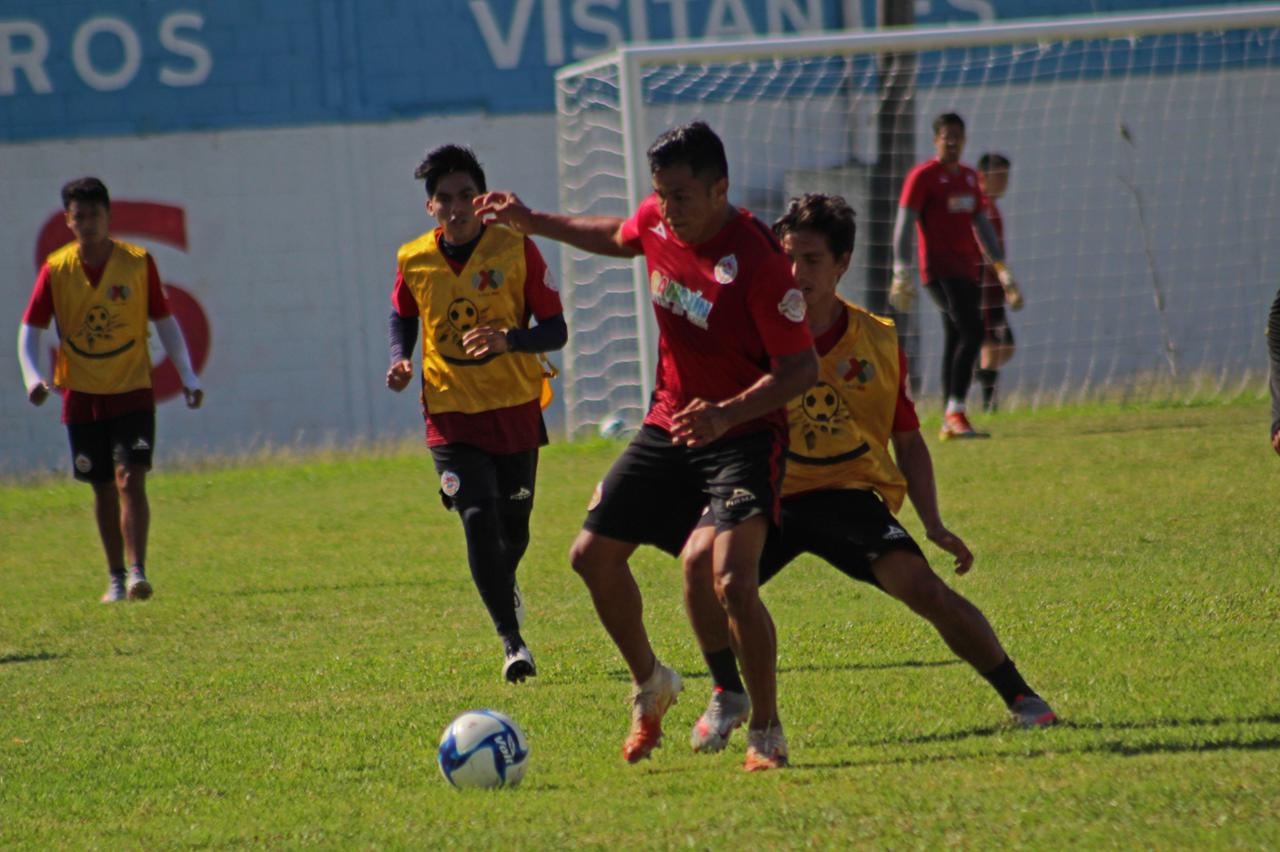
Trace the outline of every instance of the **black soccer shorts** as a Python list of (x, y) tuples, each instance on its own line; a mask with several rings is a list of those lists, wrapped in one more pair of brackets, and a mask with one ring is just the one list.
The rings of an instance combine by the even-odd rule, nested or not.
[(72, 457), (73, 475), (78, 481), (99, 483), (114, 481), (116, 465), (141, 467), (146, 470), (151, 470), (155, 435), (155, 410), (151, 408), (124, 414), (113, 418), (86, 423), (66, 424)]
[(764, 514), (776, 525), (785, 445), (780, 435), (768, 429), (720, 439), (705, 447), (691, 448), (672, 443), (669, 432), (648, 424), (640, 430), (597, 487), (583, 526), (587, 531), (626, 542), (652, 545), (677, 556), (708, 504), (718, 532), (729, 529), (758, 514)]
[(780, 528), (770, 532), (761, 557), (759, 579), (762, 585), (802, 553), (811, 553), (818, 556), (851, 578), (880, 587), (870, 566), (884, 554), (896, 550), (911, 552), (924, 558), (922, 550), (875, 492), (867, 490), (823, 490), (787, 498), (782, 501), (782, 518)]

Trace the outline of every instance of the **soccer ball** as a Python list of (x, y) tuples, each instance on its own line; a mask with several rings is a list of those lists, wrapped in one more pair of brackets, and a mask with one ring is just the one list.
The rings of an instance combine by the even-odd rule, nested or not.
[(621, 437), (626, 428), (625, 421), (619, 416), (616, 415), (603, 421), (599, 425), (599, 432), (602, 437), (608, 439), (616, 439)]
[(441, 772), (453, 786), (461, 788), (491, 788), (518, 785), (524, 776), (529, 755), (529, 746), (525, 734), (517, 724), (507, 716), (494, 710), (482, 709), (465, 712), (455, 719), (444, 730), (438, 749), (438, 761)]

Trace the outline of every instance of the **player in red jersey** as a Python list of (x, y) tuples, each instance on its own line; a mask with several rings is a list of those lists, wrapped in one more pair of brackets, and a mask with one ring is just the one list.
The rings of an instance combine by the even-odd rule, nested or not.
[[(979, 383), (985, 412), (995, 411), (997, 407), (996, 388), (1001, 367), (1011, 359), (1015, 352), (1015, 339), (1006, 314), (1006, 305), (1015, 310), (1020, 309), (1021, 303), (1009, 304), (993, 263), (983, 263), (981, 301), (983, 318), (984, 336), (975, 377)], [(991, 224), (1000, 250), (1006, 252), (1003, 217), (997, 203), (1007, 190), (1011, 165), (1010, 159), (1005, 154), (986, 152), (978, 159), (977, 168), (979, 187), (988, 200), (987, 216)]]
[[(1016, 723), (1032, 728), (1054, 723), (1056, 715), (1019, 674), (982, 612), (935, 575), (917, 544), (895, 517), (906, 497), (912, 502), (930, 540), (953, 557), (957, 574), (968, 573), (974, 558), (965, 543), (944, 525), (939, 507), (931, 458), (907, 389), (905, 361), (893, 323), (839, 298), (836, 288), (852, 257), (856, 228), (852, 210), (841, 197), (813, 194), (794, 199), (775, 226), (807, 302), (809, 323), (820, 359), (819, 382), (789, 404), (791, 439), (783, 491), (781, 526), (770, 533), (761, 558), (760, 581), (766, 582), (802, 553), (815, 553), (848, 576), (878, 587), (930, 622), (954, 653), (979, 671), (1003, 699)], [(696, 752), (719, 752), (748, 712), (749, 702), (742, 689), (728, 635), (709, 582), (710, 530), (700, 525), (684, 550), (687, 607), (714, 682), (709, 706), (692, 729), (691, 744)]]
[(909, 311), (915, 294), (910, 268), (912, 231), (918, 233), (920, 272), (926, 290), (941, 309), (944, 329), (942, 384), (946, 406), (941, 438), (989, 437), (971, 426), (966, 414), (966, 400), (983, 337), (980, 283), (984, 249), (991, 260), (1014, 308), (1022, 301), (985, 211), (987, 205), (974, 170), (960, 163), (966, 135), (963, 119), (953, 112), (935, 118), (933, 126), (936, 157), (913, 168), (904, 182), (894, 234), (894, 280), (888, 298), (898, 311)]
[(804, 300), (770, 231), (747, 212), (729, 204), (727, 162), (721, 141), (705, 123), (696, 122), (664, 132), (647, 151), (654, 192), (629, 218), (573, 217), (531, 211), (511, 193), (491, 193), (478, 200), (480, 212), (521, 229), (604, 255), (647, 258), (650, 294), (660, 331), (657, 379), (644, 425), (598, 487), (570, 558), (588, 587), (600, 619), (626, 661), (634, 681), (632, 727), (623, 755), (631, 763), (647, 756), (662, 740), (661, 720), (682, 687), (680, 676), (657, 659), (643, 623), (641, 596), (627, 561), (639, 544), (651, 544), (677, 555), (708, 502), (714, 517), (713, 570), (717, 598), (724, 611), (752, 701), (746, 770), (785, 767), (788, 755), (776, 704), (776, 648), (771, 619), (758, 595), (757, 568), (763, 541), (776, 518), (786, 431), (785, 402), (813, 383), (817, 363), (804, 317)]
[(152, 595), (152, 586), (144, 571), (151, 514), (144, 481), (151, 467), (155, 440), (155, 403), (148, 339), (148, 320), (155, 325), (165, 350), (179, 372), (187, 407), (198, 408), (204, 399), (182, 332), (170, 311), (153, 257), (143, 248), (110, 237), (110, 197), (106, 187), (98, 178), (88, 177), (68, 182), (60, 192), (67, 224), (77, 240), (51, 254), (40, 269), (19, 332), (19, 360), (29, 401), (41, 406), (51, 391), (39, 367), (40, 337), (51, 321), (56, 319), (59, 342), (53, 385), (63, 392), (62, 420), (69, 435), (75, 478), (90, 483), (94, 491), (96, 523), (108, 564), (109, 585), (101, 601), (144, 600)]
[(503, 678), (518, 683), (536, 674), (535, 662), (520, 631), (524, 610), (515, 574), (528, 545), (539, 448), (548, 441), (540, 404), (543, 376), (538, 354), (562, 348), (568, 336), (560, 300), (552, 277), (535, 243), (507, 228), (485, 225), (475, 213), (473, 199), (486, 189), (485, 174), (471, 149), (447, 144), (428, 153), (414, 174), (425, 182), (427, 211), (439, 225), (400, 248), (389, 323), (391, 358), (385, 385), (399, 393), (410, 383), (419, 323), (423, 330), (423, 371), (421, 397), (428, 445), (440, 480), (440, 493), (446, 508), (457, 510), (462, 523), (471, 575), (504, 646)]

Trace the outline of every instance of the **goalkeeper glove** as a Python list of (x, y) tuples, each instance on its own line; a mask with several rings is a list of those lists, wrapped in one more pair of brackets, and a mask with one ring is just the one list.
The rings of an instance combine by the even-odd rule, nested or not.
[(1017, 311), (1023, 307), (1024, 302), (1018, 285), (1011, 272), (1003, 262), (995, 262), (993, 268), (1004, 291), (1007, 304), (1012, 310)]
[(910, 311), (914, 303), (916, 295), (915, 283), (909, 267), (903, 266), (894, 266), (893, 279), (888, 295), (888, 302), (896, 310), (901, 313), (906, 313)]

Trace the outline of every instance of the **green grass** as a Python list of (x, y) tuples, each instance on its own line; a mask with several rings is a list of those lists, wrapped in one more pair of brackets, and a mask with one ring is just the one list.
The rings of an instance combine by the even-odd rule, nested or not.
[[(105, 584), (87, 487), (59, 479), (0, 486), (0, 848), (504, 848), (1011, 847), (1276, 848), (1280, 842), (1280, 697), (1276, 673), (1280, 594), (1280, 526), (1274, 519), (1280, 461), (1267, 446), (1265, 406), (1250, 402), (1188, 407), (1094, 408), (990, 417), (993, 441), (933, 446), (946, 520), (979, 555), (973, 574), (951, 581), (986, 612), (1022, 670), (1068, 721), (1052, 731), (1010, 729), (994, 693), (901, 606), (813, 561), (801, 560), (764, 591), (780, 631), (780, 696), (795, 768), (754, 777), (741, 773), (742, 738), (717, 757), (690, 754), (685, 739), (709, 688), (680, 604), (678, 567), (648, 548), (634, 560), (657, 650), (686, 675), (686, 695), (669, 716), (667, 744), (636, 767), (621, 761), (628, 677), (565, 558), (593, 485), (621, 445), (552, 446), (543, 455), (533, 543), (521, 573), (540, 676), (521, 688), (501, 683), (499, 648), (468, 577), (457, 519), (441, 510), (425, 450), (159, 471), (151, 478), (153, 601), (106, 607), (95, 602)], [(456, 712), (486, 705), (511, 714), (529, 733), (533, 754), (524, 786), (510, 792), (457, 792), (440, 779), (433, 757), (440, 731)]]

